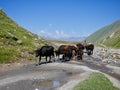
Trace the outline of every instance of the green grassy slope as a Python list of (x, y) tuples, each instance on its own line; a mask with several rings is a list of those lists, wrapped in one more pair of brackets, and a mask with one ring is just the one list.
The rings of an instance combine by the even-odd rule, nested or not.
[(98, 44), (103, 44), (110, 47), (115, 48), (120, 48), (120, 20), (119, 20), (115, 22), (110, 25), (107, 26), (102, 28), (89, 36), (90, 37), (87, 37), (86, 41)]
[(99, 73), (93, 73), (89, 76), (90, 77), (85, 80), (81, 82), (77, 85), (75, 86), (73, 90), (120, 90), (120, 89), (113, 86), (113, 85), (108, 78), (106, 78), (103, 74)]
[(21, 59), (25, 59), (29, 60), (33, 59), (33, 57), (34, 49), (46, 43), (45, 42), (45, 41), (39, 37), (37, 35), (33, 34), (22, 27), (20, 26), (10, 18), (2, 11), (4, 10), (0, 10), (0, 63), (3, 62), (9, 62), (20, 61)]

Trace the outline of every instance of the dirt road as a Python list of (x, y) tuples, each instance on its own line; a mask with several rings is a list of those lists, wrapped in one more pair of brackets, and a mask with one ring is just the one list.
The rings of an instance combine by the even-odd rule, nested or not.
[[(94, 64), (96, 63), (91, 61), (93, 61), (93, 59), (92, 57), (84, 56), (84, 61), (78, 61), (60, 62), (56, 62), (44, 64), (36, 66), (35, 64), (30, 64), (17, 69), (12, 70), (2, 73), (0, 73), (0, 90), (72, 90), (73, 87), (79, 82), (86, 79), (92, 72), (97, 72), (101, 71), (102, 72), (106, 69), (108, 69), (107, 67), (102, 71), (100, 68), (96, 69), (97, 66), (95, 66), (95, 69), (93, 66), (98, 64)], [(116, 87), (120, 80), (120, 78), (118, 77), (113, 75), (111, 81), (118, 82), (116, 83), (115, 84)], [(119, 77), (119, 74), (114, 71), (112, 67), (112, 69), (108, 68), (111, 69), (107, 71), (110, 72), (111, 72), (116, 75), (117, 73)], [(111, 76), (107, 73), (106, 73), (109, 78), (111, 78)], [(99, 67), (102, 64), (98, 65)], [(119, 80), (116, 80), (117, 79)]]

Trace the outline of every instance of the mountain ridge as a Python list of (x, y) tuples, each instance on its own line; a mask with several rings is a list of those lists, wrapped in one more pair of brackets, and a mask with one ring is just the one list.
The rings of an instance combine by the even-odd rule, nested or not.
[(101, 44), (105, 45), (109, 47), (116, 48), (120, 48), (120, 36), (119, 38), (120, 34), (120, 20), (118, 20), (114, 22), (113, 23), (102, 28), (98, 30), (86, 38), (87, 43), (88, 42), (91, 42), (97, 44)]
[(58, 40), (59, 42), (59, 40), (71, 42), (79, 42), (84, 41), (86, 37), (68, 37), (58, 38), (46, 37), (48, 36), (44, 37), (42, 37), (48, 40)]

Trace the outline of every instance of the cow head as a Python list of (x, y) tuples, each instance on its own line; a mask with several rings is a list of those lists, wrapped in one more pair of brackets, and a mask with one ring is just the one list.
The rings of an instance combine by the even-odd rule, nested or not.
[(83, 44), (79, 43), (75, 45), (77, 46), (79, 50), (84, 50), (84, 48), (85, 48)]
[(36, 49), (38, 50), (35, 50), (35, 55), (37, 58), (40, 54), (40, 49)]

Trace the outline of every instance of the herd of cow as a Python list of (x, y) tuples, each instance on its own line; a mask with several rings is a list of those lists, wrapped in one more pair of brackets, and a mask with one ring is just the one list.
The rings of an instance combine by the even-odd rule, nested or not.
[[(59, 59), (60, 57), (58, 56), (62, 55), (62, 60), (70, 60), (74, 57), (76, 56), (77, 58), (77, 60), (82, 60), (82, 57), (84, 53), (88, 53), (86, 54), (91, 55), (93, 54), (94, 46), (94, 44), (86, 44), (84, 45), (81, 43), (73, 45), (62, 45), (56, 50), (55, 51), (53, 46), (43, 46), (40, 48), (36, 50), (35, 51), (36, 57), (39, 57), (39, 64), (41, 61), (41, 57), (45, 57), (46, 59), (46, 63), (47, 61), (47, 57), (49, 57), (49, 62), (51, 59), (51, 57), (56, 57)], [(55, 62), (55, 58), (54, 59)]]

